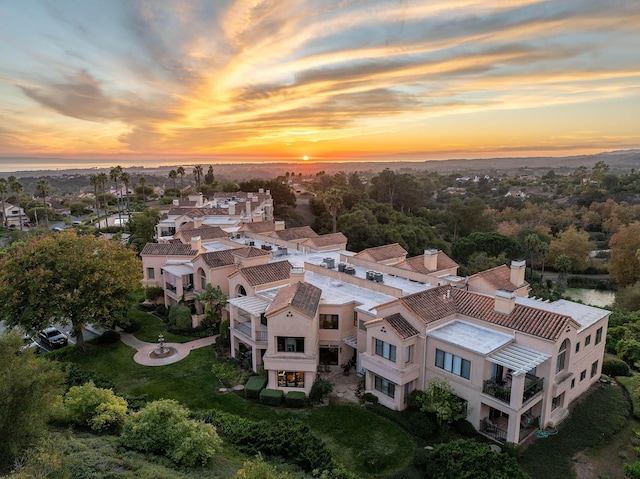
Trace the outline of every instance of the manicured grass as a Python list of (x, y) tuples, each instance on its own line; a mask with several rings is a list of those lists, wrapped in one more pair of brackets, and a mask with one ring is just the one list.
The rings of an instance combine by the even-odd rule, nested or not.
[(153, 343), (157, 343), (159, 334), (164, 334), (165, 342), (184, 343), (198, 338), (194, 336), (178, 335), (167, 331), (164, 326), (163, 322), (155, 315), (132, 308), (128, 313), (129, 318), (134, 319), (140, 322), (141, 328), (133, 334), (139, 340)]
[[(634, 398), (633, 392), (640, 387), (640, 374), (633, 374), (632, 376), (624, 377), (615, 377), (616, 381), (620, 383), (628, 392), (632, 399)], [(636, 418), (640, 418), (640, 403), (633, 402), (633, 413)]]
[(543, 439), (536, 439), (534, 443), (525, 450), (519, 462), (523, 468), (535, 479), (551, 478), (558, 479), (575, 477), (571, 462), (571, 458), (579, 451), (603, 444), (625, 427), (629, 420), (631, 408), (628, 397), (622, 387), (611, 384), (601, 384), (597, 383), (575, 406), (570, 415), (558, 428), (558, 433)]
[(305, 420), (315, 434), (325, 441), (335, 458), (360, 477), (380, 477), (403, 469), (413, 460), (415, 445), (406, 432), (390, 421), (354, 404), (350, 405), (334, 405), (308, 410)]

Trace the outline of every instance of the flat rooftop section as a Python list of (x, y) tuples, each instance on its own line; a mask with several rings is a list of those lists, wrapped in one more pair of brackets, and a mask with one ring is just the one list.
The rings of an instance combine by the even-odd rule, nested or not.
[(458, 320), (454, 320), (427, 332), (428, 336), (457, 346), (479, 354), (486, 355), (507, 344), (514, 340), (513, 336), (498, 332), (466, 322)]
[(552, 312), (569, 316), (580, 325), (579, 332), (591, 326), (611, 313), (610, 311), (603, 309), (574, 302), (565, 300), (559, 300), (551, 303), (533, 298), (523, 298), (517, 297), (516, 302), (520, 304)]

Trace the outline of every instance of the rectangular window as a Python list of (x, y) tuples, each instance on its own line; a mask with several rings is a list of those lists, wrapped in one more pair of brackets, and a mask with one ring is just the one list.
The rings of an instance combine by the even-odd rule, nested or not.
[(338, 315), (334, 314), (320, 314), (319, 319), (320, 317), (320, 329), (338, 329)]
[(412, 352), (412, 346), (410, 345), (405, 348), (405, 363), (407, 363), (411, 362)]
[(277, 336), (277, 348), (278, 352), (291, 352), (304, 353), (304, 337), (285, 337)]
[(382, 357), (394, 362), (396, 361), (396, 346), (390, 344), (380, 340), (376, 338), (375, 341), (375, 354)]
[(575, 379), (574, 377), (571, 381), (571, 385), (570, 387), (572, 390), (575, 386)]
[(600, 343), (602, 341), (602, 337), (603, 329), (601, 326), (600, 328), (598, 328), (596, 332), (595, 343), (596, 345)]
[(575, 349), (575, 353), (578, 353), (580, 350), (580, 342), (577, 342), (576, 345)]
[(598, 366), (598, 361), (596, 361), (592, 364), (591, 368), (591, 372), (590, 377), (592, 378), (597, 374)]
[(470, 379), (470, 368), (471, 364), (470, 361), (443, 351), (436, 349), (436, 353), (435, 366), (457, 375), (466, 379)]
[(147, 276), (149, 280), (154, 280), (155, 278), (155, 269), (150, 267), (151, 268), (147, 268)]
[(289, 387), (304, 388), (304, 372), (280, 371), (278, 373), (278, 387)]
[(365, 322), (364, 320), (359, 320), (358, 322), (358, 326), (361, 331), (366, 331), (366, 327), (364, 326)]
[(551, 409), (554, 410), (561, 406), (562, 406), (564, 399), (564, 393), (560, 394), (562, 395), (557, 396), (552, 399), (552, 404)]
[(354, 311), (353, 314), (353, 325), (354, 327), (358, 327), (358, 318), (357, 311)]
[(375, 375), (374, 378), (374, 383), (375, 389), (392, 398), (396, 397), (395, 396), (395, 384), (379, 376)]
[(586, 379), (586, 370), (583, 370), (580, 375), (580, 381), (584, 381), (582, 380)]
[(591, 335), (590, 335), (585, 338), (585, 346), (588, 346), (591, 342)]

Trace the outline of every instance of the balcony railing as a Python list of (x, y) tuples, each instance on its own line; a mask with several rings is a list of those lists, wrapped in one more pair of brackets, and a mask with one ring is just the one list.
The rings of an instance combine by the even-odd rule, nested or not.
[(486, 418), (480, 422), (480, 426), (479, 430), (483, 433), (492, 438), (502, 443), (506, 442), (507, 438), (507, 431), (503, 430)]
[(250, 322), (237, 322), (235, 328), (236, 330), (245, 336), (257, 342), (267, 342), (267, 332), (266, 328), (262, 328), (258, 331), (253, 331)]
[(511, 389), (508, 385), (499, 383), (494, 380), (485, 380), (483, 384), (483, 393), (490, 395), (503, 402), (509, 404), (511, 397)]
[(527, 401), (535, 396), (543, 390), (543, 386), (544, 378), (540, 378), (531, 375), (527, 375), (525, 381), (525, 388), (523, 394), (523, 403)]
[(166, 287), (165, 289), (174, 293), (176, 292), (176, 286), (169, 283), (166, 283)]

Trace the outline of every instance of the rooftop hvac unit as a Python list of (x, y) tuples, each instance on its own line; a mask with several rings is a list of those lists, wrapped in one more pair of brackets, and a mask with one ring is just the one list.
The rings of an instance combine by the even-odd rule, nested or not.
[(248, 244), (248, 246), (255, 246), (255, 242), (253, 241), (249, 241)]
[(366, 279), (369, 280), (374, 281), (374, 271), (368, 270), (370, 271), (366, 271)]
[(382, 283), (383, 281), (383, 273), (379, 272), (375, 272), (374, 275), (374, 281), (379, 282), (377, 283)]
[(328, 257), (323, 259), (323, 262), (326, 263), (327, 267), (327, 268), (332, 269), (335, 267), (335, 260), (332, 258)]
[(355, 275), (356, 272), (354, 267), (352, 266), (345, 266), (344, 272), (347, 274), (351, 275)]
[(265, 244), (261, 245), (261, 249), (263, 250), (270, 251), (272, 250), (272, 246), (270, 245), (263, 245)]
[(346, 263), (338, 263), (338, 271), (341, 272), (345, 272)]

